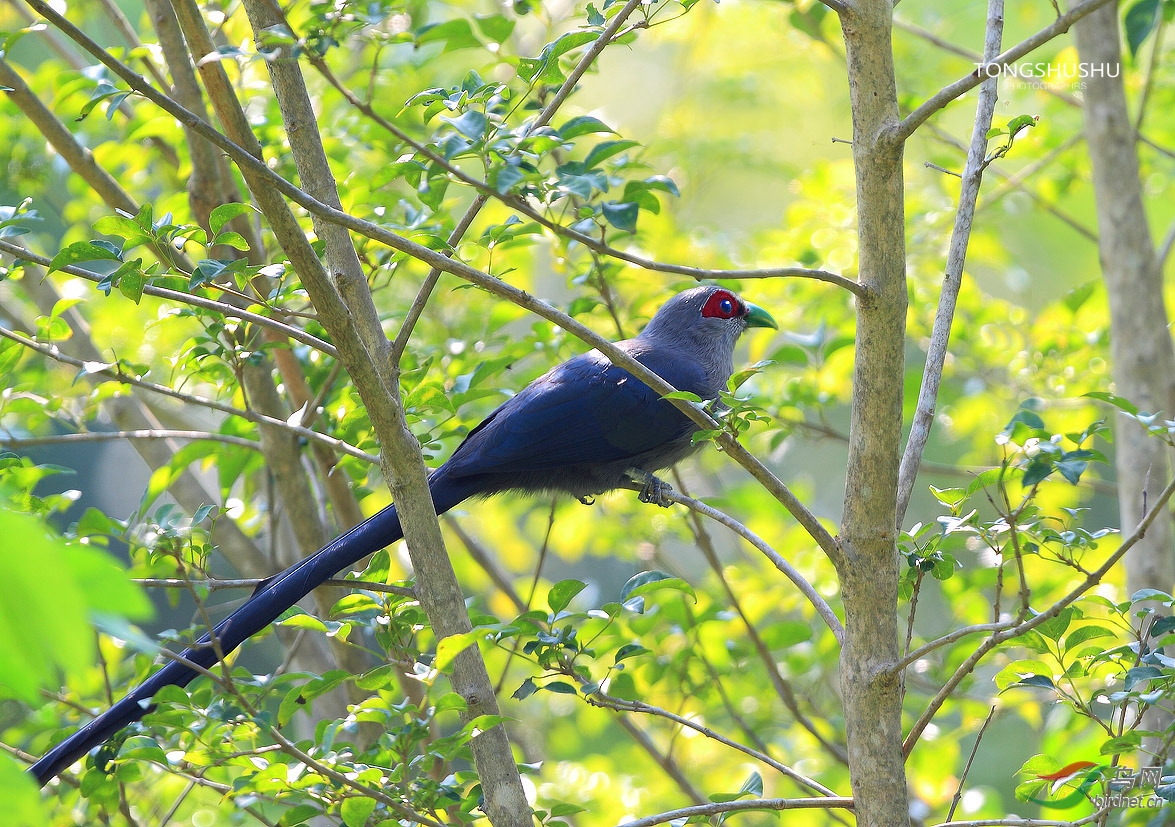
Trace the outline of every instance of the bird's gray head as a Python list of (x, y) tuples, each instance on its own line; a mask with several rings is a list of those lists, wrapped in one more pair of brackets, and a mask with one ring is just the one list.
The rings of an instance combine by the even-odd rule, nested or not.
[(694, 358), (705, 366), (707, 373), (724, 384), (733, 371), (733, 350), (738, 337), (749, 327), (779, 328), (768, 312), (741, 299), (733, 292), (717, 286), (708, 285), (693, 288), (678, 294), (663, 305), (638, 337), (657, 346), (672, 348), (681, 353), (683, 358)]
[(735, 341), (749, 327), (766, 327), (778, 329), (774, 319), (762, 308), (744, 301), (731, 291), (717, 286), (708, 285), (692, 288), (676, 295), (659, 309), (642, 332), (639, 338), (683, 346), (693, 345), (709, 350), (718, 349), (732, 352)]

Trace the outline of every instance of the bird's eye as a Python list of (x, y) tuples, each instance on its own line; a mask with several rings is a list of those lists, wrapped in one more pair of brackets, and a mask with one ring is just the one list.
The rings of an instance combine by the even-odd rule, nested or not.
[(703, 317), (723, 319), (730, 319), (739, 315), (741, 311), (741, 303), (733, 294), (720, 289), (710, 296), (702, 309)]

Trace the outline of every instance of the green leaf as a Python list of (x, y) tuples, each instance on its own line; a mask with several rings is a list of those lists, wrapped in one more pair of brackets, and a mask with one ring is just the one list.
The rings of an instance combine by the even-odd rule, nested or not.
[(146, 278), (142, 268), (142, 258), (122, 263), (110, 277), (112, 280), (116, 280), (121, 294), (138, 304), (142, 296)]
[(599, 33), (592, 31), (576, 31), (566, 33), (547, 45), (543, 50), (542, 57), (549, 59), (557, 58), (583, 45), (594, 42), (599, 38)]
[(558, 694), (573, 695), (577, 694), (576, 688), (572, 685), (566, 682), (560, 681), (553, 681), (542, 686), (539, 688)]
[(1125, 753), (1134, 753), (1141, 747), (1142, 739), (1142, 732), (1134, 731), (1106, 739), (1098, 750), (1100, 755), (1111, 755)]
[(801, 621), (777, 621), (766, 626), (761, 633), (762, 640), (770, 651), (779, 651), (810, 640), (812, 636), (812, 631), (808, 624)]
[(940, 489), (930, 484), (929, 489), (932, 494), (937, 500), (945, 505), (953, 507), (966, 499), (967, 493), (965, 489), (957, 488), (946, 488)]
[[(59, 669), (71, 675), (81, 675), (95, 662), (94, 632), (87, 616), (90, 611), (140, 619), (150, 616), (151, 607), (140, 589), (127, 581), (125, 573), (106, 552), (88, 545), (65, 545), (33, 517), (0, 509), (0, 534), (7, 548), (21, 552), (0, 554), (0, 580), (5, 586), (0, 592), (0, 681), (14, 695), (33, 704), (40, 696), (40, 689), (60, 685)], [(46, 584), (52, 584), (52, 600), (46, 600)]]
[(1154, 679), (1164, 678), (1166, 674), (1160, 669), (1153, 666), (1141, 666), (1129, 669), (1126, 674), (1124, 683), (1126, 691), (1131, 691), (1137, 686), (1142, 683), (1146, 683)]
[(229, 231), (220, 234), (214, 237), (209, 246), (220, 245), (228, 246), (241, 251), (246, 251), (250, 248), (247, 241), (240, 233)]
[(487, 38), (496, 43), (502, 43), (510, 37), (515, 27), (515, 21), (499, 14), (491, 15), (474, 15), (474, 20), (478, 28)]
[(1146, 588), (1135, 591), (1131, 596), (1130, 601), (1132, 605), (1143, 601), (1152, 600), (1160, 600), (1164, 602), (1168, 605), (1175, 603), (1175, 597), (1168, 593), (1155, 588)]
[(553, 817), (565, 817), (588, 811), (583, 807), (571, 803), (563, 802), (554, 804), (549, 814)]
[[(0, 341), (0, 381), (9, 375), (15, 368), (19, 362), (24, 352), (24, 347), (18, 343), (10, 340), (5, 339)], [(11, 382), (4, 382), (5, 387), (11, 386)]]
[(444, 43), (444, 53), (465, 48), (482, 47), (482, 43), (474, 34), (469, 21), (464, 18), (456, 18), (448, 21), (431, 24), (426, 24), (416, 31), (415, 38), (417, 46), (438, 42)]
[(596, 145), (588, 154), (583, 162), (586, 167), (591, 168), (596, 166), (603, 161), (640, 144), (637, 140), (614, 140), (606, 141)]
[(1030, 487), (1037, 484), (1050, 476), (1054, 469), (1054, 463), (1043, 455), (1039, 455), (1031, 460), (1025, 469), (1022, 481), (1023, 486)]
[(667, 393), (662, 396), (663, 399), (679, 399), (694, 403), (700, 403), (703, 401), (700, 396), (695, 393), (688, 391), (684, 391), (678, 390)]
[(437, 657), (434, 665), (436, 669), (442, 672), (447, 672), (451, 670), (453, 661), (457, 655), (471, 646), (476, 644), (479, 639), (484, 637), (486, 633), (484, 629), (475, 629), (468, 632), (447, 636), (440, 641), (437, 646)]
[(639, 643), (631, 643), (623, 646), (618, 649), (614, 657), (614, 664), (629, 658), (638, 656), (651, 651)]
[(495, 191), (501, 194), (506, 194), (518, 184), (525, 180), (525, 174), (518, 166), (510, 164), (504, 164), (496, 170), (492, 181)]
[(548, 604), (552, 612), (557, 614), (565, 609), (574, 597), (580, 593), (586, 587), (586, 583), (578, 580), (567, 579), (555, 584), (548, 592)]
[(634, 597), (646, 595), (656, 591), (667, 589), (681, 592), (688, 595), (696, 601), (697, 597), (691, 585), (680, 578), (655, 570), (640, 573), (629, 579), (621, 590), (621, 601), (627, 601)]
[(522, 700), (532, 695), (538, 691), (538, 687), (532, 678), (527, 678), (511, 696), (512, 699), (518, 700)]
[(442, 117), (442, 120), (450, 124), (461, 134), (475, 142), (479, 141), (485, 136), (488, 124), (488, 120), (485, 114), (479, 111), (472, 109), (455, 118)]
[(1045, 637), (1055, 642), (1060, 640), (1068, 628), (1075, 614), (1074, 609), (1070, 607), (1063, 610), (1056, 616), (1042, 623), (1036, 627), (1036, 631)]
[(608, 222), (621, 231), (630, 232), (635, 232), (639, 209), (638, 205), (634, 203), (605, 202), (602, 206), (603, 215)]
[(1136, 57), (1140, 47), (1157, 25), (1159, 17), (1160, 0), (1137, 0), (1126, 12), (1123, 23), (1126, 35), (1127, 44), (1132, 58)]
[(278, 822), (278, 827), (295, 827), (315, 817), (323, 814), (322, 808), (307, 804), (300, 804), (286, 811)]
[(76, 242), (69, 245), (56, 254), (50, 262), (49, 273), (64, 267), (92, 261), (120, 261), (120, 256), (117, 250), (109, 243), (96, 241)]
[(1081, 644), (1090, 640), (1108, 637), (1116, 637), (1115, 633), (1111, 630), (1104, 627), (1093, 625), (1079, 627), (1065, 635), (1064, 644), (1069, 649), (1073, 649)]
[(971, 481), (968, 485), (965, 492), (966, 496), (968, 497), (988, 486), (996, 484), (1002, 475), (1003, 469), (999, 468), (992, 468), (979, 473)]
[(340, 815), (346, 827), (364, 827), (367, 823), (368, 819), (374, 811), (377, 803), (374, 798), (364, 796), (362, 797), (355, 796), (344, 799), (340, 807)]
[(241, 215), (252, 213), (256, 210), (251, 204), (236, 202), (231, 202), (217, 206), (212, 210), (209, 220), (210, 231), (214, 237), (219, 235), (226, 224)]
[(1023, 685), (1041, 685), (1041, 679), (1046, 680), (1051, 688), (1052, 669), (1042, 661), (1023, 659), (1007, 664), (994, 678), (997, 687), (1001, 692), (1011, 687)]
[(567, 121), (557, 132), (565, 139), (572, 139), (585, 134), (604, 133), (616, 133), (599, 119), (589, 116), (578, 116)]
[(1093, 399), (1105, 402), (1117, 408), (1130, 415), (1138, 415), (1139, 409), (1131, 401), (1118, 395), (1106, 392), (1095, 391), (1084, 394), (1084, 397)]
[(1074, 485), (1078, 484), (1081, 476), (1089, 465), (1086, 461), (1066, 460), (1058, 460), (1053, 464), (1055, 469), (1069, 482)]
[(303, 613), (299, 613), (278, 621), (275, 625), (290, 628), (302, 629), (325, 633), (329, 630), (324, 622), (318, 618), (308, 614)]

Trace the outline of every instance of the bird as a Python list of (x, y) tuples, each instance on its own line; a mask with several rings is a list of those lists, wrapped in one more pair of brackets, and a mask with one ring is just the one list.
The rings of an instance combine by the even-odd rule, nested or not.
[[(636, 480), (642, 484), (641, 500), (667, 505), (667, 485), (654, 476), (698, 449), (692, 437), (698, 426), (667, 400), (595, 349), (554, 367), (507, 400), (469, 433), (448, 460), (430, 474), (427, 481), (438, 516), (467, 500), (506, 492), (567, 494), (585, 501)], [(249, 599), (207, 634), (102, 713), (49, 750), (28, 771), (42, 786), (146, 713), (155, 694), (167, 685), (185, 686), (200, 674), (189, 663), (208, 669), (336, 573), (404, 537), (394, 502), (294, 565), (259, 584)], [(779, 328), (768, 312), (720, 286), (704, 285), (677, 293), (659, 309), (638, 336), (617, 343), (618, 348), (681, 390), (691, 392), (704, 400), (717, 400), (732, 374), (735, 342), (748, 327)]]

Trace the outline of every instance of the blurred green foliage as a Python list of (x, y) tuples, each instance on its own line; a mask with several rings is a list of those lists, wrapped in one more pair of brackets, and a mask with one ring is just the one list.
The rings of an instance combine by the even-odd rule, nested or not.
[[(159, 708), (51, 793), (51, 824), (121, 823), (120, 800), (144, 822), (298, 825), (323, 812), (349, 826), (394, 823), (395, 811), (272, 746), (280, 731), (320, 762), (446, 823), (476, 819), (479, 790), (468, 757), (476, 727), (459, 727), (444, 671), (456, 645), (482, 647), (542, 822), (604, 825), (705, 800), (814, 795), (795, 773), (847, 796), (836, 642), (808, 604), (750, 547), (678, 510), (648, 509), (623, 491), (584, 505), (499, 499), (465, 504), (448, 519), (450, 549), (477, 631), (438, 648), (415, 600), (362, 587), (340, 600), (329, 617), (287, 616), (282, 625), (364, 649), (375, 658), (364, 674), (275, 672), (243, 656), (233, 664), (234, 695), (203, 681), (162, 695)], [(856, 276), (856, 221), (842, 46), (835, 17), (814, 2), (651, 3), (636, 14), (637, 26), (603, 55), (547, 129), (525, 129), (620, 4), (300, 3), (257, 44), (235, 5), (211, 3), (224, 62), (276, 172), (297, 179), (265, 71), (265, 49), (299, 48), (345, 209), (438, 250), (476, 193), (454, 170), (497, 194), (525, 198), (549, 221), (657, 260), (711, 269), (801, 265)], [(1004, 80), (997, 118), (1009, 145), (987, 172), (925, 470), (900, 542), (910, 651), (961, 626), (1029, 618), (1062, 598), (1118, 544), (1104, 419), (1116, 415), (1107, 364), (1108, 312), (1099, 279), (1089, 167), (1080, 145), (1079, 87), (1044, 89)], [(117, 215), (62, 163), (7, 97), (0, 96), (0, 234), (62, 265), (82, 264), (101, 274), (96, 284), (62, 271), (49, 277), (61, 301), (37, 305), (43, 269), (0, 257), (0, 318), (10, 327), (70, 354), (79, 314), (104, 361), (79, 371), (0, 341), (0, 424), (8, 436), (74, 432), (104, 425), (103, 404), (130, 390), (99, 367), (246, 408), (239, 373), (270, 350), (250, 324), (149, 293), (152, 287), (219, 298), (214, 279), (244, 292), (257, 275), (271, 280), (253, 311), (285, 317), (322, 337), (303, 289), (273, 249), (254, 267), (230, 253), (248, 243), (215, 214), (210, 238), (188, 209), (190, 155), (180, 126), (74, 52), (51, 57), (48, 37), (5, 5), (0, 11), (4, 57), (141, 205), (138, 215)], [(211, 521), (230, 518), (263, 540), (277, 517), (262, 454), (228, 441), (195, 441), (152, 475), (135, 514), (71, 514), (67, 551), (0, 511), (10, 598), (45, 662), (4, 668), (0, 738), (34, 756), (148, 673), (158, 643), (107, 618), (94, 660), (85, 613), (143, 618), (141, 598), (82, 545), (126, 541), (136, 577), (204, 577), (212, 565)], [(1112, 572), (1096, 590), (1032, 633), (998, 647), (960, 682), (911, 750), (908, 779), (922, 818), (945, 819), (979, 733), (957, 817), (1039, 816), (1040, 779), (1019, 783), (1014, 771), (1133, 750), (1138, 733), (1114, 712), (1161, 698), (1174, 664), (1147, 654), (1148, 619)], [(829, 284), (795, 278), (730, 282), (772, 312), (783, 332), (747, 337), (739, 356), (751, 369), (732, 404), (742, 438), (834, 530), (840, 512), (855, 320), (851, 297)], [(548, 323), (445, 276), (404, 354), (402, 388), (410, 425), (435, 465), (502, 399), (583, 345)], [(454, 254), (550, 301), (611, 338), (634, 335), (667, 296), (690, 281), (609, 258), (492, 199)], [(909, 289), (907, 411), (913, 410), (957, 199), (958, 179), (931, 167), (962, 170), (972, 94), (938, 116), (906, 146)], [(761, 488), (709, 447), (681, 471), (677, 486), (736, 517), (785, 556), (835, 608), (839, 589), (829, 562)], [(373, 454), (377, 450), (359, 398), (324, 352), (300, 343), (291, 349), (311, 388), (323, 390), (315, 428)], [(975, 65), (900, 27), (895, 46), (900, 96), (908, 109)], [(355, 239), (388, 332), (394, 336), (427, 268), (402, 254)], [(1175, 62), (1150, 59), (1146, 43), (1125, 70), (1132, 101), (1148, 88), (1152, 146), (1175, 146)], [(929, 652), (906, 671), (906, 727), (912, 727), (980, 640), (971, 635)], [(898, 17), (965, 49), (981, 42), (984, 4), (904, 0)], [(213, 475), (227, 511), (187, 515), (159, 498), (186, 467)], [(127, 60), (156, 60), (149, 19), (136, 4), (123, 6), (144, 44), (127, 49), (96, 4), (70, 14)], [(1175, 220), (1175, 183), (1168, 153), (1143, 147), (1144, 193), (1157, 228)], [(2, 470), (19, 509), (47, 518), (63, 510), (35, 484), (46, 466), (8, 456)], [(377, 466), (341, 454), (336, 463), (371, 514), (389, 500)], [(347, 104), (310, 62), (312, 57), (425, 149), (414, 148)], [(312, 701), (343, 683), (364, 694), (347, 719), (315, 719)], [(1006, 43), (1016, 42), (1051, 21), (1048, 3), (1008, 9)], [(401, 584), (411, 575), (398, 548), (376, 555), (359, 580)], [(256, 439), (256, 425), (239, 417), (187, 415), (216, 435)], [(1032, 56), (1060, 67), (1077, 59), (1067, 39)], [(789, 823), (822, 824), (848, 817), (818, 810), (789, 812)], [(54, 666), (63, 668), (65, 693), (43, 702), (30, 688), (56, 685)], [(493, 557), (506, 585), (465, 542), (466, 532)], [(358, 735), (366, 722), (384, 734), (372, 744)], [(714, 732), (747, 747), (741, 753), (708, 736)], [(740, 821), (766, 824), (776, 816), (749, 812)], [(38, 594), (52, 595), (49, 627)]]

